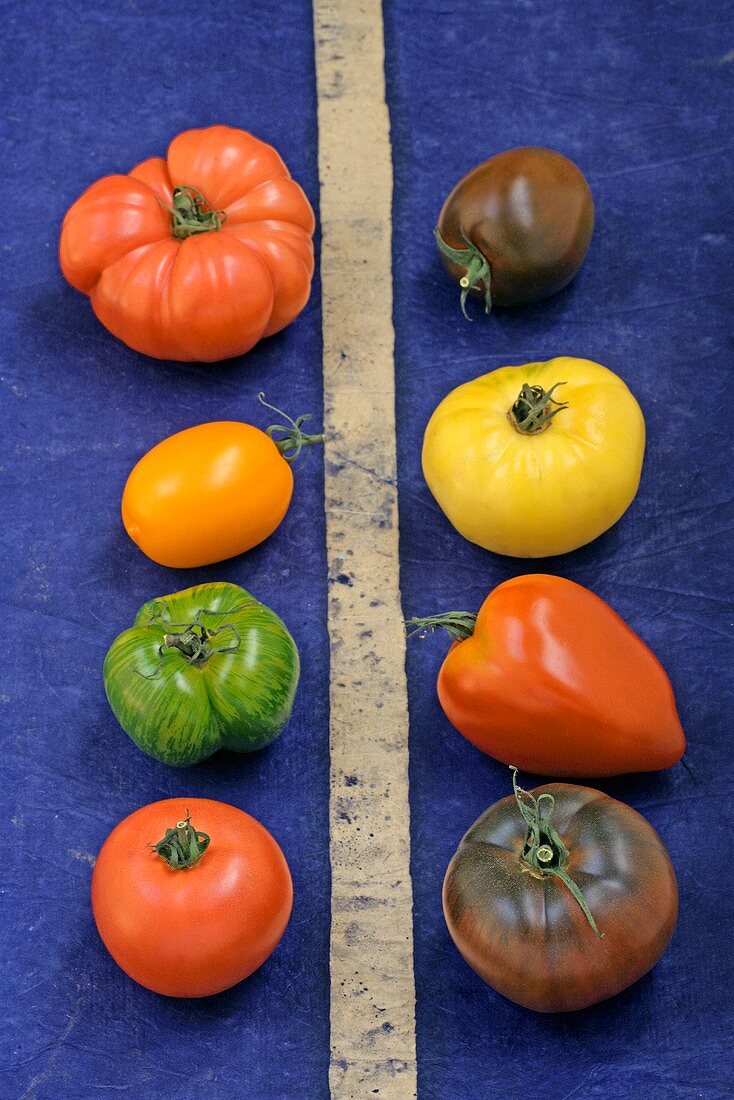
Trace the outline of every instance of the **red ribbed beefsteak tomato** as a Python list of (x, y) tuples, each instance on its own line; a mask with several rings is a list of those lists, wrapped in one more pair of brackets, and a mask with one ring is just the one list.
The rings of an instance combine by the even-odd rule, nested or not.
[(139, 352), (161, 359), (216, 361), (246, 353), (262, 338), (283, 329), (301, 312), (309, 296), (314, 263), (312, 240), (314, 217), (310, 204), (275, 149), (242, 130), (220, 125), (179, 134), (170, 144), (166, 159), (153, 157), (136, 166), (128, 175), (109, 175), (92, 184), (72, 206), (64, 219), (60, 242), (60, 264), (67, 281), (89, 296), (95, 314), (111, 333)]

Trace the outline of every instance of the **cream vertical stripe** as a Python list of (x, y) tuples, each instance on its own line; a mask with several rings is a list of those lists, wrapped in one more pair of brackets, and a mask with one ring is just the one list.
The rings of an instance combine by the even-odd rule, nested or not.
[(416, 1095), (415, 1024), (408, 790), (408, 723), (398, 559), (391, 256), (392, 167), (385, 93), (382, 7), (380, 0), (313, 0), (317, 69), (322, 250), (326, 496), (331, 661), (330, 778), (330, 843), (332, 875), (330, 1088), (334, 1100), (408, 1100)]

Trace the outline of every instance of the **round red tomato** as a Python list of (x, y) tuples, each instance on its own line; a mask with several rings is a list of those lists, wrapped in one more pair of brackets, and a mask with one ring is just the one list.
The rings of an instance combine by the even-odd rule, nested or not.
[(134, 980), (157, 993), (178, 997), (202, 997), (225, 990), (250, 975), (270, 956), (284, 933), (292, 909), (292, 883), (285, 857), (271, 834), (250, 815), (230, 805), (206, 799), (175, 798), (146, 805), (120, 822), (105, 841), (96, 863), (92, 881), (92, 910), (102, 940), (117, 964)]
[(312, 238), (315, 220), (310, 204), (276, 150), (245, 131), (220, 125), (180, 133), (170, 144), (166, 158), (153, 157), (136, 166), (128, 175), (110, 174), (92, 184), (72, 206), (64, 218), (59, 251), (61, 270), (72, 286), (88, 295), (96, 315), (110, 332), (132, 348), (151, 357), (184, 361), (217, 361), (245, 353), (261, 339), (282, 329), (300, 313), (308, 300), (314, 264)]
[(453, 941), (467, 962), (492, 988), (520, 1005), (543, 1013), (583, 1009), (624, 990), (652, 968), (662, 955), (672, 935), (677, 920), (678, 894), (674, 869), (659, 836), (638, 812), (594, 789), (568, 784), (549, 784), (527, 793), (516, 787), (516, 796), (504, 798), (489, 808), (468, 831), (448, 867), (443, 890), (444, 915)]

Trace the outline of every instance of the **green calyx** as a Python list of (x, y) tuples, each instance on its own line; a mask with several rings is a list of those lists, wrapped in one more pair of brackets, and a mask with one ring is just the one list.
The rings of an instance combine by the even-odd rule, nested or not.
[[(241, 645), (241, 639), (238, 631), (233, 625), (228, 623), (214, 629), (209, 628), (197, 623), (186, 624), (181, 633), (165, 633), (161, 653), (167, 648), (176, 649), (192, 664), (204, 664), (213, 653), (234, 652)], [(232, 637), (222, 645), (213, 644), (214, 640), (224, 633), (229, 633)]]
[(159, 648), (160, 661), (154, 671), (149, 674), (134, 670), (145, 679), (154, 679), (160, 675), (168, 650), (177, 650), (186, 660), (188, 664), (198, 667), (203, 666), (212, 655), (236, 652), (242, 643), (240, 633), (232, 623), (227, 623), (215, 628), (208, 628), (199, 621), (201, 614), (220, 614), (201, 608), (191, 623), (166, 623), (172, 630), (164, 634), (163, 643)]
[(457, 611), (421, 618), (414, 617), (405, 621), (404, 625), (407, 637), (411, 637), (416, 634), (422, 634), (440, 629), (445, 629), (452, 641), (463, 641), (472, 636), (474, 632), (477, 617), (474, 613)]
[(210, 839), (209, 835), (193, 828), (190, 822), (190, 815), (187, 809), (185, 819), (178, 822), (174, 828), (167, 829), (164, 837), (151, 847), (170, 867), (176, 870), (186, 870), (196, 865), (202, 857), (210, 844)]
[(514, 795), (519, 809), (528, 827), (528, 831), (521, 859), (522, 867), (540, 878), (550, 874), (563, 882), (582, 910), (591, 928), (599, 939), (603, 938), (579, 886), (571, 879), (566, 870), (570, 854), (557, 832), (550, 823), (555, 804), (555, 797), (549, 793), (543, 793), (538, 798), (520, 787), (517, 780), (518, 768), (511, 766)]
[(219, 231), (226, 217), (226, 212), (214, 210), (198, 190), (189, 186), (181, 186), (174, 189), (172, 199), (172, 205), (165, 204), (159, 199), (162, 205), (171, 215), (171, 232), (173, 237), (182, 240), (198, 233)]
[(512, 425), (519, 433), (531, 435), (538, 434), (548, 428), (553, 418), (560, 412), (569, 407), (568, 403), (556, 401), (553, 396), (554, 390), (566, 383), (558, 382), (546, 391), (540, 386), (524, 383), (518, 397), (508, 412), (508, 416)]
[(464, 268), (464, 274), (459, 281), (461, 289), (460, 301), (462, 313), (467, 320), (471, 320), (466, 309), (466, 299), (471, 290), (483, 292), (485, 304), (485, 313), (489, 314), (492, 308), (491, 285), (491, 268), (488, 260), (472, 241), (462, 232), (462, 236), (467, 245), (466, 249), (455, 249), (448, 245), (437, 227), (433, 233), (440, 253), (448, 260), (460, 267)]
[(281, 416), (287, 423), (270, 425), (266, 430), (266, 434), (271, 438), (285, 460), (290, 463), (296, 459), (304, 446), (323, 443), (325, 438), (323, 433), (312, 435), (302, 432), (302, 425), (312, 418), (311, 414), (304, 414), (294, 420), (283, 411), (265, 401), (265, 393), (259, 392), (258, 398), (262, 405)]

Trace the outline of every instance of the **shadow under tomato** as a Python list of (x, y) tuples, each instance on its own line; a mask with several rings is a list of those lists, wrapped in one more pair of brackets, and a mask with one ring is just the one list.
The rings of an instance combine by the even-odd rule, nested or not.
[(212, 785), (224, 785), (228, 788), (236, 787), (246, 779), (250, 784), (262, 781), (271, 770), (276, 762), (272, 757), (277, 753), (281, 739), (286, 736), (287, 726), (273, 742), (251, 753), (239, 753), (225, 749), (221, 749), (205, 760), (189, 768), (175, 769), (182, 775), (203, 780)]
[(587, 1008), (565, 1013), (533, 1014), (541, 1029), (551, 1034), (568, 1038), (583, 1038), (588, 1031), (608, 1030), (612, 1032), (624, 1030), (627, 1035), (639, 1034), (649, 1017), (650, 1000), (655, 996), (654, 986), (656, 978), (654, 968), (631, 986), (614, 996)]
[[(584, 294), (584, 275), (583, 270), (564, 288), (552, 296), (536, 303), (512, 307), (493, 305), (490, 314), (486, 314), (482, 297), (471, 294), (466, 299), (466, 310), (469, 320), (463, 316), (460, 306), (460, 289), (445, 271), (438, 257), (433, 258), (424, 264), (416, 281), (420, 289), (420, 296), (426, 309), (444, 314), (455, 308), (457, 321), (468, 326), (474, 324), (491, 326), (493, 321), (501, 323), (503, 329), (512, 329), (522, 325), (522, 339), (526, 342), (537, 334), (545, 338), (546, 329), (572, 309), (576, 298)], [(567, 354), (559, 351), (548, 353), (547, 359), (556, 354)]]
[[(65, 282), (59, 273), (58, 279), (11, 290), (8, 297), (10, 308), (34, 330), (34, 341), (40, 341), (52, 361), (58, 360), (60, 337), (63, 342), (63, 358), (84, 362), (91, 356), (96, 359), (98, 368), (114, 379), (115, 388), (124, 388), (127, 383), (139, 383), (145, 378), (170, 383), (183, 373), (190, 378), (189, 385), (198, 383), (207, 392), (214, 383), (226, 391), (227, 385), (242, 384), (243, 377), (252, 377), (252, 400), (285, 355), (293, 354), (293, 327), (306, 320), (315, 307), (311, 305), (287, 328), (261, 341), (243, 355), (213, 363), (160, 360), (136, 352), (110, 333), (95, 316), (88, 299)], [(238, 391), (240, 399), (247, 396)], [(195, 396), (195, 390), (186, 396)]]

